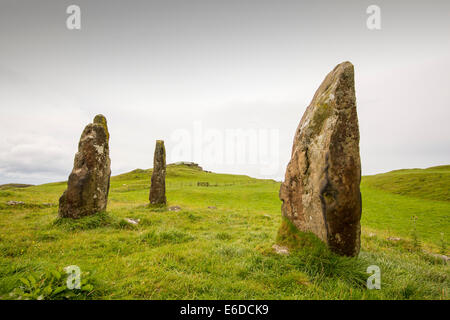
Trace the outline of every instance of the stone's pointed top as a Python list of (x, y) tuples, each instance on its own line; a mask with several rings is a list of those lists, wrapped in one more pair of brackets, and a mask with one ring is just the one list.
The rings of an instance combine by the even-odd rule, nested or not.
[(353, 69), (353, 64), (349, 61), (345, 61), (341, 63), (336, 66), (335, 68), (341, 67), (345, 68), (348, 67), (352, 67)]
[(333, 72), (337, 74), (340, 78), (342, 77), (346, 78), (345, 77), (351, 78), (353, 81), (354, 73), (354, 67), (352, 63), (348, 61), (346, 61), (336, 66)]
[(156, 140), (156, 144), (158, 145), (159, 144), (164, 144), (164, 140)]
[(342, 109), (356, 105), (351, 102), (355, 99), (354, 78), (354, 65), (350, 62), (346, 61), (336, 66), (325, 78), (317, 90), (310, 104), (314, 106), (326, 104), (328, 105), (330, 101), (335, 101), (333, 108)]
[(99, 114), (95, 116), (93, 123), (96, 123), (103, 124), (107, 122), (105, 116), (101, 114)]
[(353, 72), (354, 68), (353, 64), (351, 62), (347, 61), (345, 61), (335, 66), (335, 68), (328, 74), (341, 74), (345, 72), (347, 70), (351, 70), (349, 71)]
[(106, 134), (106, 135), (109, 141), (109, 133), (107, 123), (106, 117), (104, 115), (100, 114), (99, 114), (97, 115), (96, 115), (93, 121), (94, 124), (99, 124), (103, 126), (105, 130)]

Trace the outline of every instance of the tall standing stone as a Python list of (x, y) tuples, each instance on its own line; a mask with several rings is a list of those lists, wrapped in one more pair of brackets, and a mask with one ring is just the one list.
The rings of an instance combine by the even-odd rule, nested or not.
[(163, 140), (157, 140), (155, 148), (153, 170), (151, 180), (151, 185), (149, 199), (151, 204), (158, 204), (165, 205), (166, 203), (165, 187), (166, 165), (166, 156), (164, 142)]
[(360, 235), (361, 195), (360, 190), (361, 170), (359, 148), (359, 131), (357, 115), (354, 82), (354, 66), (349, 62), (344, 62), (335, 67), (327, 76), (316, 92), (310, 104), (307, 108), (296, 131), (293, 145), (291, 158), (285, 174), (285, 180), (281, 186), (279, 195), (282, 202), (282, 213), (298, 230), (306, 232), (311, 231), (327, 244), (330, 249), (340, 255), (357, 256), (360, 249)]
[(59, 217), (78, 218), (94, 214), (106, 210), (111, 174), (109, 152), (109, 135), (106, 118), (102, 115), (97, 115), (92, 123), (86, 126), (81, 136), (78, 147), (78, 151), (75, 156), (73, 169), (69, 177), (67, 188), (59, 200)]

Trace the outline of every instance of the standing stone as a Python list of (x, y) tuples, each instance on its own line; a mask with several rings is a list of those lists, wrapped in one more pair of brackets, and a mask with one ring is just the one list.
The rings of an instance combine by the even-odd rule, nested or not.
[(331, 250), (338, 254), (348, 256), (357, 256), (360, 249), (360, 235), (361, 195), (360, 190), (361, 170), (359, 148), (359, 132), (356, 105), (354, 82), (354, 66), (349, 62), (344, 62), (335, 67), (327, 76), (316, 92), (310, 104), (307, 108), (296, 131), (293, 145), (291, 158), (285, 174), (285, 180), (281, 186), (279, 196), (282, 201), (282, 214), (287, 220), (282, 223), (291, 223), (299, 230), (305, 232), (312, 232), (328, 245)]
[(166, 204), (165, 186), (166, 166), (166, 158), (164, 142), (163, 140), (157, 140), (155, 148), (153, 170), (151, 180), (151, 185), (149, 199), (151, 204)]
[(73, 169), (69, 177), (67, 189), (59, 199), (59, 217), (78, 218), (94, 214), (106, 210), (111, 174), (109, 152), (109, 136), (106, 118), (102, 115), (97, 115), (92, 123), (86, 126), (81, 136), (78, 147), (78, 151), (75, 156)]

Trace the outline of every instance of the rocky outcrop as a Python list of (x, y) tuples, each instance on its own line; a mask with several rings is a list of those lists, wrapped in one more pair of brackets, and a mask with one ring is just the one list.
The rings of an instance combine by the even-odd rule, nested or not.
[(165, 205), (166, 203), (165, 187), (166, 165), (166, 155), (165, 150), (164, 141), (157, 139), (155, 148), (153, 170), (151, 180), (151, 185), (149, 199), (151, 204)]
[(193, 162), (184, 161), (180, 161), (167, 165), (170, 166), (177, 166), (181, 165), (188, 166), (188, 167), (196, 169), (201, 170), (203, 171), (202, 167), (198, 164)]
[(69, 177), (67, 188), (59, 200), (59, 217), (78, 218), (106, 210), (110, 183), (110, 178), (111, 172), (110, 168), (109, 147), (109, 135), (106, 118), (102, 115), (97, 115), (92, 123), (86, 126), (81, 136), (78, 147), (78, 151), (75, 156), (73, 169)]
[(310, 104), (307, 108), (296, 131), (292, 151), (291, 159), (287, 167), (284, 181), (281, 186), (279, 195), (282, 202), (282, 214), (287, 220), (283, 223), (291, 223), (301, 231), (314, 233), (333, 251), (340, 255), (353, 256), (358, 255), (360, 248), (360, 233), (361, 199), (360, 188), (361, 170), (359, 148), (359, 131), (357, 115), (354, 82), (354, 66), (349, 62), (345, 62), (335, 67), (327, 76), (316, 92)]

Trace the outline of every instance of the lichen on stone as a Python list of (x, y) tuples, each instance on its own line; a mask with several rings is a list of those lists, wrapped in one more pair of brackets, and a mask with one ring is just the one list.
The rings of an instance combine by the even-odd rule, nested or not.
[(106, 117), (101, 114), (97, 114), (99, 115), (96, 115), (93, 122), (94, 124), (98, 124), (102, 125), (105, 130), (106, 135), (108, 140), (109, 140), (109, 133), (107, 123)]
[(326, 120), (332, 113), (332, 109), (329, 105), (328, 103), (323, 103), (315, 107), (317, 108), (317, 109), (313, 116), (313, 122), (311, 126), (313, 133), (317, 134), (322, 130), (324, 123)]

